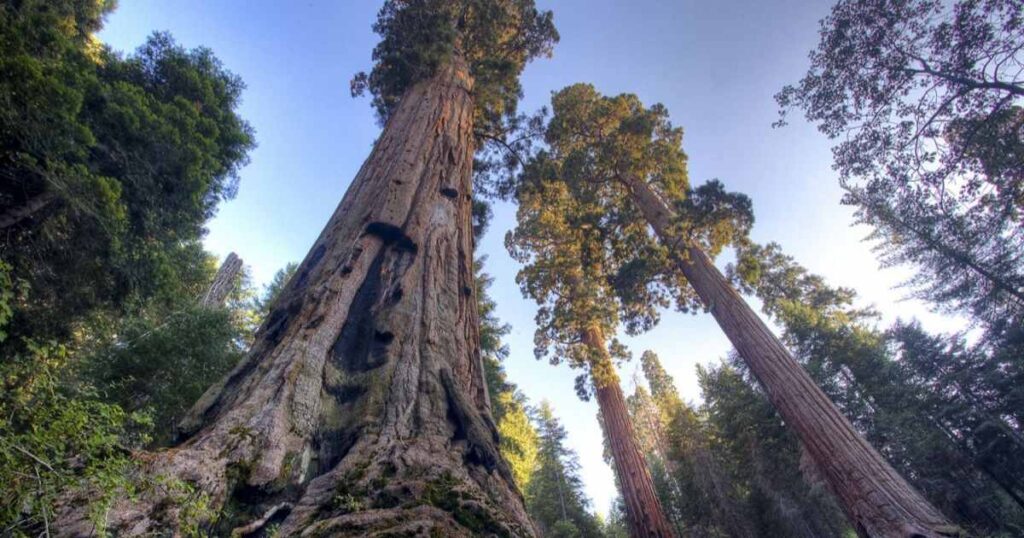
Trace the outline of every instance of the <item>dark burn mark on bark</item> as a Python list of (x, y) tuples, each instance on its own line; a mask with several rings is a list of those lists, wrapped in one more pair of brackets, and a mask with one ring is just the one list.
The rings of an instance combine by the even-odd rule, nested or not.
[(295, 290), (304, 287), (307, 283), (312, 270), (318, 265), (325, 255), (326, 249), (325, 245), (321, 244), (315, 248), (311, 254), (309, 259), (296, 281)]
[(357, 245), (353, 249), (348, 258), (347, 262), (345, 262), (340, 271), (342, 276), (347, 276), (352, 273), (353, 269), (353, 265), (358, 259), (362, 255), (363, 249)]
[(267, 341), (274, 345), (278, 344), (290, 324), (292, 317), (300, 311), (302, 302), (293, 298), (285, 306), (274, 309), (268, 317), (265, 327)]
[(326, 384), (324, 388), (334, 399), (340, 405), (351, 403), (359, 399), (367, 390), (366, 386), (355, 384), (332, 385)]
[(444, 187), (440, 189), (440, 194), (450, 199), (456, 199), (458, 195), (458, 191), (456, 189), (449, 187)]
[(329, 471), (335, 467), (354, 445), (361, 435), (361, 427), (350, 427), (345, 429), (323, 431), (314, 442), (314, 450), (318, 455), (313, 476), (319, 476)]
[(366, 234), (375, 236), (381, 239), (386, 246), (391, 246), (397, 249), (413, 253), (417, 253), (417, 246), (410, 237), (407, 236), (401, 228), (392, 224), (383, 222), (370, 222), (365, 229)]
[(379, 343), (383, 345), (387, 345), (391, 343), (394, 339), (394, 334), (389, 331), (374, 331), (374, 341)]
[(381, 252), (369, 267), (365, 279), (353, 299), (348, 316), (332, 348), (332, 358), (339, 368), (348, 373), (361, 373), (377, 368), (385, 364), (388, 358), (386, 348), (394, 339), (394, 334), (386, 329), (377, 327), (377, 314), (374, 307), (377, 303), (382, 290), (381, 274), (386, 252)]
[(270, 536), (265, 532), (269, 526), (283, 522), (292, 510), (294, 501), (301, 495), (301, 491), (293, 485), (276, 483), (261, 485), (252, 485), (248, 483), (249, 468), (244, 465), (235, 464), (227, 469), (230, 489), (226, 504), (227, 508), (211, 529), (216, 536), (250, 537), (259, 537)]

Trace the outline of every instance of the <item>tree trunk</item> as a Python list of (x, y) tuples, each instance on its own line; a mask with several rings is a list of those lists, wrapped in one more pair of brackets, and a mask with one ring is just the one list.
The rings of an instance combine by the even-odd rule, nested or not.
[(590, 328), (583, 335), (583, 341), (603, 362), (598, 368), (602, 371), (602, 376), (611, 379), (594, 379), (597, 398), (607, 435), (616, 473), (622, 491), (631, 537), (636, 538), (675, 538), (676, 534), (667, 519), (655, 491), (654, 485), (645, 460), (637, 445), (624, 397), (606, 349), (603, 334), (597, 328)]
[[(226, 378), (206, 392), (181, 425), (183, 441), (174, 448), (146, 456), (146, 472), (186, 481), (216, 509), (227, 508), (215, 534), (248, 535), (278, 523), (280, 535), (327, 536), (534, 536), (534, 531), (507, 465), (500, 455), (482, 368), (472, 261), (471, 190), (473, 100), (472, 83), (464, 63), (457, 60), (408, 90), (329, 222), (257, 333), (251, 352)], [(147, 492), (138, 500), (116, 504), (108, 519), (121, 536), (178, 528), (184, 511), (164, 493)], [(64, 535), (88, 533), (88, 522), (64, 515)]]
[(751, 308), (744, 301), (702, 251), (674, 233), (675, 214), (648, 184), (639, 178), (628, 177), (622, 179), (637, 205), (662, 242), (669, 248), (679, 268), (764, 388), (771, 402), (802, 442), (824, 476), (852, 525), (861, 537), (937, 537), (953, 534), (956, 528), (887, 463), (884, 459), (855, 429)]
[(242, 260), (232, 251), (226, 258), (218, 270), (207, 292), (201, 300), (201, 305), (210, 308), (222, 306), (234, 287), (236, 277), (241, 269), (243, 264)]

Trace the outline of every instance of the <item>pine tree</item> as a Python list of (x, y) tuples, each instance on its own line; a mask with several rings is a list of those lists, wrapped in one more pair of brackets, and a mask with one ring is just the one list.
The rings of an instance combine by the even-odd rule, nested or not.
[[(383, 38), (374, 52), (375, 69), (354, 84), (370, 90), (385, 126), (376, 144), (330, 220), (260, 328), (247, 358), (202, 397), (182, 424), (181, 441), (174, 449), (147, 456), (146, 469), (149, 476), (171, 476), (185, 484), (215, 512), (231, 507), (216, 523), (218, 533), (253, 533), (274, 523), (282, 534), (317, 533), (335, 535), (412, 532), (464, 536), (486, 533), (530, 536), (533, 532), (509, 468), (500, 455), (480, 358), (472, 247), (471, 183), (475, 129), (493, 127), (513, 112), (519, 93), (517, 77), (527, 60), (550, 51), (555, 35), (550, 14), (537, 12), (532, 1), (390, 0), (384, 4), (374, 28)], [(111, 508), (108, 525), (124, 536), (177, 528), (183, 507), (163, 490), (156, 489)], [(71, 502), (59, 521), (63, 534), (84, 536), (93, 530)]]
[[(647, 263), (664, 272), (668, 262), (675, 267), (678, 276), (661, 281), (686, 280), (675, 292), (686, 310), (701, 304), (710, 311), (790, 427), (794, 429), (829, 484), (854, 527), (862, 535), (938, 537), (955, 531), (940, 512), (933, 507), (869, 445), (713, 264), (711, 259), (725, 246), (742, 242), (752, 221), (749, 199), (741, 195), (726, 193), (719, 182), (711, 182), (691, 190), (686, 180), (686, 159), (680, 147), (682, 132), (670, 124), (663, 106), (644, 107), (634, 95), (603, 97), (589, 85), (577, 84), (558, 92), (553, 99), (553, 116), (545, 134), (550, 151), (539, 154), (537, 160), (546, 160), (546, 172), (563, 184), (570, 197), (588, 200), (594, 210), (611, 216), (598, 233), (616, 237), (631, 224), (650, 226), (665, 252)], [(633, 297), (644, 287), (635, 280), (643, 273), (633, 270), (619, 284), (619, 296)]]
[(481, 343), (485, 379), (492, 407), (492, 412), (500, 440), (499, 449), (504, 459), (509, 465), (516, 484), (520, 492), (526, 491), (537, 468), (538, 448), (538, 435), (529, 414), (527, 397), (519, 391), (517, 386), (508, 380), (501, 362), (508, 357), (509, 349), (500, 339), (512, 329), (509, 325), (501, 322), (494, 313), (496, 305), (487, 292), (494, 279), (483, 271), (484, 258), (476, 261), (476, 287), (478, 295)]
[(526, 490), (528, 510), (544, 536), (553, 538), (588, 537), (597, 537), (602, 535), (596, 520), (588, 510), (589, 501), (583, 491), (583, 485), (579, 475), (579, 466), (575, 452), (565, 445), (566, 433), (548, 402), (544, 400), (537, 409), (534, 417), (539, 437), (538, 466)]
[(666, 423), (659, 408), (645, 388), (638, 385), (633, 394), (627, 397), (627, 406), (637, 440), (638, 448), (645, 458), (647, 467), (652, 479), (655, 490), (667, 517), (678, 535), (684, 536), (682, 519), (678, 512), (685, 502), (681, 497), (675, 475), (675, 462), (668, 458), (668, 449)]
[(698, 413), (681, 399), (673, 380), (663, 368), (657, 355), (646, 350), (640, 358), (645, 378), (651, 392), (651, 402), (656, 410), (662, 431), (660, 435), (662, 446), (658, 451), (662, 454), (674, 496), (670, 502), (684, 530), (683, 536), (704, 536), (719, 533), (737, 537), (753, 536), (753, 530), (749, 524), (749, 514), (745, 513), (737, 497), (734, 479), (728, 475), (716, 453), (708, 427)]

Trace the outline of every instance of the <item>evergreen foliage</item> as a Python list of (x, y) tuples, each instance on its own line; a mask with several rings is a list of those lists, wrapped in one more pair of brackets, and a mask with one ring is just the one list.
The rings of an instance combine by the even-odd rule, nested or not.
[[(577, 84), (557, 92), (552, 99), (552, 116), (543, 135), (547, 149), (537, 152), (525, 165), (518, 184), (519, 228), (505, 240), (516, 258), (530, 264), (520, 278), (538, 281), (523, 290), (543, 303), (555, 287), (580, 286), (578, 282), (559, 283), (555, 280), (572, 274), (569, 244), (580, 244), (580, 255), (589, 256), (582, 269), (599, 288), (562, 293), (548, 306), (543, 306), (537, 320), (547, 333), (539, 344), (555, 341), (558, 329), (542, 319), (557, 314), (568, 320), (565, 304), (574, 295), (586, 293), (606, 333), (620, 322), (631, 335), (650, 329), (659, 319), (658, 309), (673, 303), (683, 312), (699, 308), (699, 299), (672, 264), (667, 251), (651, 234), (622, 181), (627, 176), (646, 178), (661, 196), (675, 206), (681, 218), (677, 231), (712, 256), (746, 236), (753, 220), (749, 198), (726, 191), (721, 183), (714, 180), (692, 189), (686, 171), (686, 157), (681, 148), (683, 131), (670, 123), (667, 109), (658, 104), (646, 109), (635, 95), (602, 96), (591, 85)], [(544, 274), (531, 276), (533, 266), (543, 261)]]
[(485, 379), (490, 397), (492, 413), (500, 439), (499, 449), (512, 471), (516, 484), (521, 492), (526, 490), (536, 470), (538, 445), (537, 432), (528, 414), (527, 399), (518, 389), (516, 385), (507, 379), (502, 363), (508, 356), (509, 348), (500, 340), (512, 330), (509, 325), (501, 322), (494, 313), (496, 305), (486, 292), (493, 282), (493, 278), (483, 272), (484, 259), (478, 259), (475, 264), (480, 328), (481, 352), (483, 358)]
[(993, 353), (989, 344), (968, 345), (961, 336), (931, 336), (916, 323), (898, 322), (886, 332), (873, 327), (875, 315), (870, 309), (854, 308), (855, 293), (850, 289), (833, 288), (782, 253), (777, 244), (764, 246), (750, 245), (741, 250), (737, 266), (730, 271), (746, 289), (761, 298), (765, 311), (783, 325), (786, 343), (843, 412), (881, 453), (936, 505), (962, 525), (980, 534), (1017, 533), (1021, 530), (1022, 456), (1021, 434), (1016, 419), (1016, 388), (1009, 387), (1020, 377), (1020, 355)]
[(22, 345), (20, 336), (67, 339), (77, 321), (100, 310), (123, 311), (133, 303), (156, 296), (180, 294), (175, 285), (189, 276), (178, 274), (197, 250), (193, 242), (201, 236), (203, 223), (213, 215), (219, 202), (234, 196), (238, 172), (253, 145), (252, 130), (236, 113), (243, 84), (206, 49), (185, 50), (165, 34), (155, 34), (133, 54), (125, 57), (107, 48), (92, 36), (114, 3), (93, 0), (31, 1), (0, 5), (0, 154), (0, 226), (3, 230), (0, 256), (11, 268), (11, 276), (25, 292), (14, 308), (7, 332), (20, 337), (8, 339), (6, 347)]
[(206, 49), (185, 50), (165, 34), (155, 34), (133, 54), (125, 56), (111, 50), (93, 37), (115, 2), (91, 0), (29, 1), (0, 4), (0, 269), (0, 483), (0, 534), (16, 536), (51, 535), (56, 507), (72, 489), (89, 492), (85, 510), (98, 529), (103, 529), (106, 511), (114, 500), (148, 488), (161, 487), (178, 499), (184, 532), (197, 531), (191, 519), (205, 510), (206, 500), (174, 477), (137, 481), (131, 452), (166, 437), (174, 420), (212, 381), (235, 362), (251, 328), (245, 299), (238, 296), (224, 310), (205, 310), (195, 306), (214, 274), (210, 259), (199, 241), (219, 202), (234, 197), (239, 172), (254, 144), (251, 127), (236, 114), (243, 84)]
[(537, 470), (526, 491), (527, 505), (528, 510), (544, 536), (564, 538), (577, 537), (595, 537), (603, 535), (596, 519), (588, 510), (589, 501), (584, 494), (582, 482), (579, 476), (579, 465), (574, 451), (565, 444), (566, 432), (556, 417), (549, 403), (545, 400), (538, 407), (535, 418), (539, 441)]
[[(177, 423), (206, 390), (230, 371), (244, 355), (257, 325), (253, 320), (263, 320), (257, 309), (270, 299), (273, 288), (268, 289), (263, 298), (255, 298), (244, 270), (236, 277), (238, 281), (223, 307), (205, 307), (193, 297), (183, 297), (171, 303), (155, 302), (137, 313), (111, 321), (107, 326), (91, 326), (94, 336), (88, 344), (80, 347), (81, 362), (77, 376), (84, 382), (96, 388), (106, 401), (116, 404), (128, 412), (146, 412), (155, 426), (154, 440), (160, 445), (172, 439)], [(214, 264), (207, 263), (208, 280), (212, 280)]]
[[(536, 348), (539, 359), (554, 349), (553, 363), (565, 358), (575, 367), (588, 364), (588, 352), (578, 339), (584, 330), (593, 326), (610, 335), (621, 322), (631, 335), (647, 330), (659, 320), (659, 308), (674, 302), (684, 311), (693, 308), (698, 300), (681, 275), (670, 265), (667, 251), (649, 234), (647, 226), (618, 179), (625, 173), (652, 178), (661, 194), (676, 202), (687, 221), (680, 224), (689, 236), (716, 255), (725, 244), (746, 233), (751, 221), (749, 203), (744, 196), (726, 193), (719, 182), (710, 182), (696, 189), (689, 188), (685, 155), (681, 149), (682, 131), (669, 123), (666, 110), (659, 105), (646, 109), (633, 94), (605, 98), (588, 85), (578, 84), (559, 91), (552, 99), (553, 114), (544, 134), (546, 149), (537, 152), (522, 168), (515, 195), (519, 206), (517, 228), (506, 237), (506, 244), (515, 259), (526, 265), (517, 278), (524, 293), (538, 301)], [(613, 341), (610, 347), (616, 358), (624, 358), (624, 350)]]
[(70, 354), (64, 346), (29, 344), (24, 352), (0, 362), (0, 478), (4, 486), (0, 490), (0, 526), (5, 536), (23, 537), (49, 535), (58, 499), (68, 488), (85, 488), (98, 492), (87, 508), (91, 521), (102, 523), (107, 508), (117, 496), (132, 492), (135, 486), (129, 478), (133, 465), (128, 452), (146, 443), (150, 422), (146, 414), (128, 414), (118, 406), (106, 403), (94, 395), (71, 392), (63, 383)]
[(269, 315), (273, 308), (274, 302), (296, 272), (299, 264), (293, 262), (289, 262), (275, 273), (270, 283), (265, 286), (263, 290), (262, 296), (254, 298), (253, 308), (257, 320), (261, 321)]
[[(731, 368), (726, 366), (698, 371), (705, 399), (704, 406), (696, 410), (681, 399), (672, 379), (662, 367), (657, 356), (649, 351), (643, 354), (641, 361), (649, 392), (639, 385), (631, 399), (631, 411), (646, 443), (649, 465), (658, 485), (659, 497), (684, 537), (721, 536), (753, 537), (758, 536), (838, 536), (844, 531), (843, 516), (820, 484), (810, 485), (800, 476), (801, 456), (797, 440), (785, 427), (765, 397)], [(642, 420), (652, 416), (657, 420)]]
[(417, 82), (430, 77), (439, 66), (454, 60), (465, 61), (473, 81), (476, 110), (475, 127), (496, 136), (505, 121), (516, 116), (517, 103), (522, 94), (518, 76), (529, 61), (540, 56), (549, 56), (558, 38), (551, 11), (538, 11), (532, 0), (385, 0), (373, 29), (382, 37), (373, 52), (374, 67), (369, 74), (359, 72), (352, 82), (353, 96), (369, 90), (380, 121), (384, 123), (407, 89)]
[(484, 363), (484, 372), (491, 400), (492, 411), (501, 441), (499, 447), (502, 455), (511, 467), (516, 484), (526, 497), (528, 514), (547, 537), (595, 537), (604, 535), (594, 516), (588, 511), (589, 503), (579, 476), (579, 467), (574, 451), (565, 444), (566, 433), (546, 400), (536, 409), (530, 406), (526, 397), (515, 384), (508, 380), (501, 363), (510, 351), (500, 339), (510, 331), (510, 326), (501, 322), (494, 314), (495, 303), (486, 292), (494, 280), (483, 271), (483, 258), (476, 263), (477, 292), (479, 304), (481, 347)]

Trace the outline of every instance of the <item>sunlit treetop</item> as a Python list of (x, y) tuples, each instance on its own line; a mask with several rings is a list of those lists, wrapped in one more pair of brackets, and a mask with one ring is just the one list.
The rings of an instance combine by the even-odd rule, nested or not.
[[(536, 317), (535, 352), (538, 359), (547, 357), (553, 365), (565, 360), (573, 367), (592, 369), (604, 363), (604, 357), (584, 343), (583, 334), (590, 329), (597, 329), (612, 336), (620, 323), (625, 320), (628, 326), (644, 327), (656, 314), (652, 305), (665, 302), (659, 295), (651, 300), (622, 301), (616, 295), (612, 283), (619, 267), (632, 261), (640, 262), (636, 271), (644, 271), (644, 260), (657, 258), (659, 253), (636, 220), (621, 222), (618, 214), (604, 212), (594, 200), (573, 196), (564, 182), (551, 174), (558, 168), (543, 154), (526, 165), (523, 174), (524, 183), (519, 190), (518, 226), (505, 237), (511, 255), (526, 266), (516, 276), (524, 295), (534, 298), (539, 306)], [(625, 359), (625, 351), (613, 340), (609, 348), (614, 358)], [(586, 397), (585, 375), (576, 382), (581, 396)], [(610, 236), (604, 233), (604, 228), (621, 227), (620, 233)]]
[(430, 77), (438, 67), (456, 57), (465, 60), (474, 82), (474, 94), (476, 106), (476, 128), (493, 134), (500, 132), (504, 120), (515, 116), (517, 103), (522, 93), (518, 78), (526, 63), (539, 56), (549, 56), (558, 38), (551, 11), (538, 11), (533, 0), (385, 0), (373, 29), (382, 37), (373, 52), (374, 67), (369, 74), (360, 73), (351, 81), (354, 96), (368, 90), (373, 97), (373, 104), (382, 123), (387, 119), (407, 89), (417, 82)]
[(556, 161), (563, 163), (563, 176), (575, 192), (592, 191), (605, 210), (631, 214), (633, 218), (640, 219), (625, 185), (626, 178), (637, 178), (647, 183), (679, 216), (676, 233), (714, 257), (726, 246), (742, 242), (753, 223), (751, 202), (745, 195), (727, 192), (719, 180), (711, 180), (695, 188), (690, 185), (687, 170), (687, 156), (682, 149), (683, 129), (672, 125), (668, 111), (661, 103), (647, 107), (633, 94), (603, 96), (588, 84), (575, 84), (556, 93), (552, 100), (553, 115), (545, 135), (545, 141)]
[[(658, 104), (647, 109), (635, 95), (601, 96), (591, 85), (577, 84), (555, 94), (552, 101), (552, 117), (544, 133), (545, 148), (526, 161), (514, 187), (519, 208), (517, 228), (505, 238), (512, 256), (525, 265), (517, 278), (524, 294), (538, 301), (536, 350), (537, 358), (551, 356), (554, 363), (565, 358), (574, 366), (592, 366), (595, 358), (581, 341), (582, 332), (594, 326), (610, 337), (620, 324), (632, 335), (648, 330), (659, 321), (659, 310), (674, 303), (682, 311), (694, 310), (699, 299), (676, 269), (667, 251), (655, 237), (625, 188), (624, 177), (637, 177), (647, 182), (679, 213), (678, 232), (714, 256), (726, 246), (744, 240), (752, 222), (750, 203), (744, 195), (729, 193), (715, 180), (695, 189), (689, 186), (681, 129), (671, 125), (666, 108)], [(612, 354), (622, 358), (626, 354), (613, 340)]]

